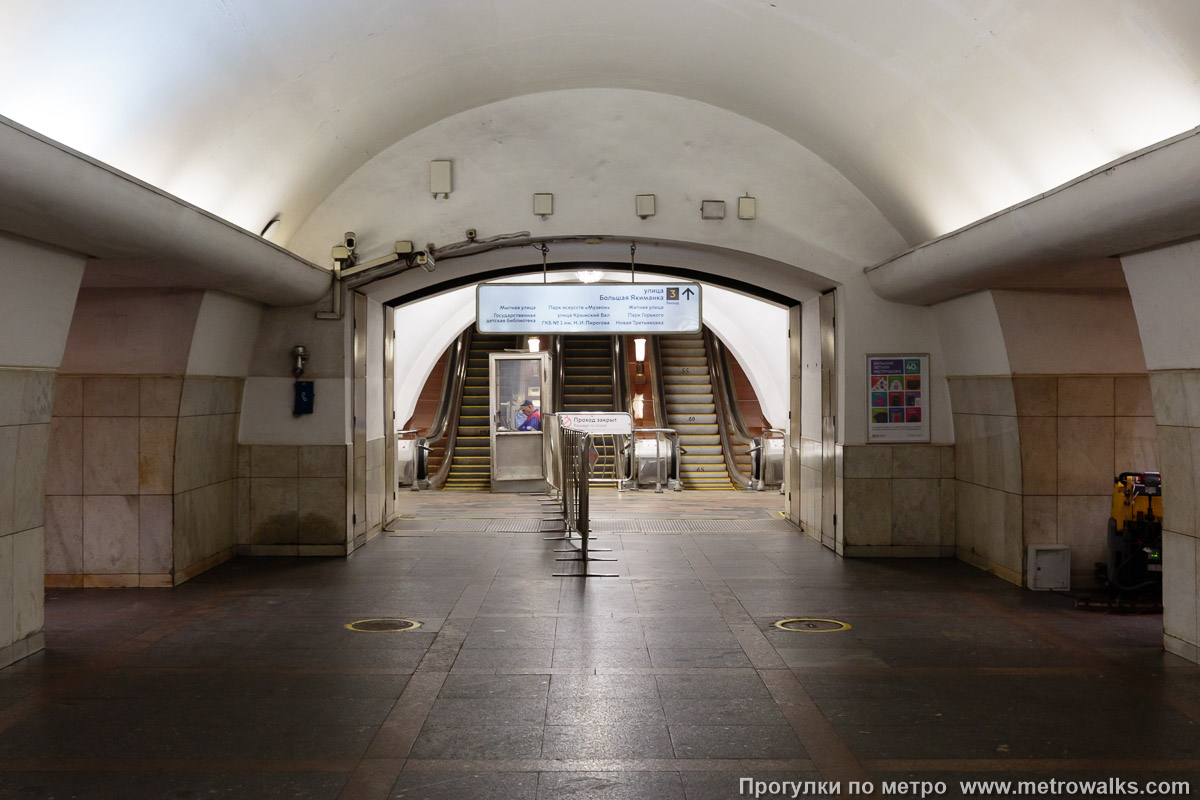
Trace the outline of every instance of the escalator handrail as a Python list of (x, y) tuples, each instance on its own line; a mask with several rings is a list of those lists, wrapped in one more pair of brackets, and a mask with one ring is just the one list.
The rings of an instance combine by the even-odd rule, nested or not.
[(437, 444), (446, 434), (447, 423), (452, 416), (451, 411), (454, 407), (453, 402), (453, 395), (457, 389), (461, 398), (461, 384), (459, 373), (465, 382), (465, 368), (467, 359), (464, 355), (469, 344), (470, 328), (464, 330), (450, 347), (450, 352), (440, 395), (441, 400), (433, 420), (426, 433), (426, 439), (431, 444)]
[(655, 424), (659, 426), (666, 426), (668, 422), (665, 410), (664, 384), (661, 367), (660, 336), (654, 335), (648, 343), (648, 361), (647, 368), (650, 373), (648, 377), (653, 392), (652, 403), (655, 419)]
[(719, 363), (718, 368), (721, 374), (724, 385), (724, 396), (727, 400), (727, 412), (729, 420), (733, 428), (732, 432), (735, 437), (745, 442), (750, 442), (755, 438), (745, 421), (740, 409), (733, 380), (733, 374), (729, 361), (729, 352), (722, 342), (710, 333), (711, 339)]
[(743, 437), (737, 430), (731, 431), (728, 416), (731, 403), (728, 396), (729, 387), (726, 372), (722, 367), (719, 350), (715, 338), (710, 330), (706, 329), (703, 337), (710, 368), (710, 378), (712, 382), (717, 424), (725, 466), (732, 481), (743, 489), (752, 488), (752, 478), (741, 471), (733, 456), (732, 445), (734, 439), (743, 444), (752, 444), (752, 439), (748, 436)]
[(432, 489), (440, 488), (446, 480), (453, 460), (455, 443), (460, 413), (463, 394), (466, 380), (472, 334), (472, 328), (468, 327), (459, 338), (453, 356), (455, 360), (449, 403), (443, 402), (438, 414), (443, 417), (441, 435), (436, 439), (427, 436), (429, 444), (445, 439), (446, 443), (442, 450), (442, 460), (436, 473), (429, 477), (429, 484)]
[(614, 412), (626, 412), (630, 406), (628, 375), (628, 365), (624, 356), (624, 351), (622, 337), (618, 335), (613, 335), (611, 341), (613, 408)]

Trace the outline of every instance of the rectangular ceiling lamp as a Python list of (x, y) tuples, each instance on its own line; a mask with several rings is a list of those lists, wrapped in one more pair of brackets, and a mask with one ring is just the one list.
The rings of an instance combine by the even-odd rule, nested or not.
[(704, 200), (701, 204), (702, 219), (711, 220), (720, 220), (725, 218), (725, 202), (718, 200)]
[(553, 214), (553, 194), (549, 193), (535, 193), (533, 196), (533, 213), (544, 218)]

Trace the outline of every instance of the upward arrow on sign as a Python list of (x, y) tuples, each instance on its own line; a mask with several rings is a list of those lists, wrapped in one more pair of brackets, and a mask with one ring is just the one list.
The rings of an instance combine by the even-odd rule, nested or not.
[(690, 299), (691, 296), (695, 294), (694, 290), (689, 287), (684, 289), (683, 294)]

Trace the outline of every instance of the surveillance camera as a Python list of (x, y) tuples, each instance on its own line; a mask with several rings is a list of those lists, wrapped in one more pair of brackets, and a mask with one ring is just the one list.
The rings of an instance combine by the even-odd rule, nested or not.
[(415, 259), (415, 263), (420, 266), (428, 272), (432, 273), (436, 268), (434, 256), (427, 251), (417, 251)]
[(470, 228), (466, 230), (466, 238), (470, 241), (474, 241), (477, 237), (477, 230), (474, 228)]
[(353, 252), (356, 247), (357, 237), (354, 232), (346, 232), (344, 235), (344, 245), (349, 251)]

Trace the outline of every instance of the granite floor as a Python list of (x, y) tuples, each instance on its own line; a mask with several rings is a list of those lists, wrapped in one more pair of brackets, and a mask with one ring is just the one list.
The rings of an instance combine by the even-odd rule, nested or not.
[[(45, 651), (0, 672), (0, 798), (391, 798), (533, 800), (556, 798), (737, 798), (742, 777), (764, 782), (815, 781), (873, 781), (877, 798), (884, 781), (946, 781), (946, 796), (961, 796), (959, 780), (1125, 779), (1188, 782), (1200, 792), (1200, 668), (1161, 651), (1161, 618), (1076, 612), (1069, 596), (1030, 593), (953, 560), (844, 560), (779, 521), (779, 495), (739, 493), (630, 494), (596, 492), (597, 546), (611, 548), (613, 579), (555, 578), (563, 543), (544, 540), (546, 506), (537, 497), (426, 493), (404, 497), (396, 527), (344, 559), (236, 559), (174, 589), (49, 590)], [(422, 627), (398, 633), (350, 632), (344, 623), (378, 616), (416, 619)], [(785, 631), (773, 624), (788, 618), (836, 619), (849, 629), (807, 628)], [(646, 520), (695, 520), (700, 526), (645, 526)]]

